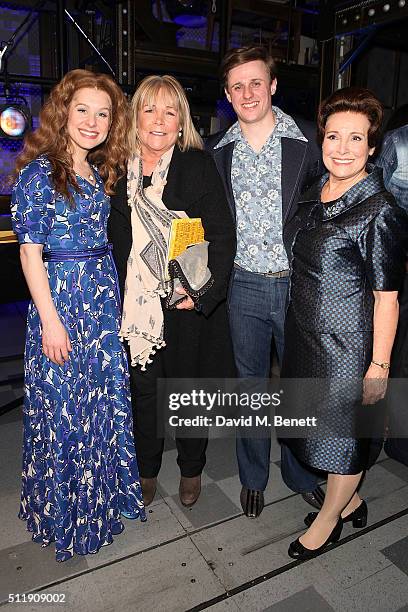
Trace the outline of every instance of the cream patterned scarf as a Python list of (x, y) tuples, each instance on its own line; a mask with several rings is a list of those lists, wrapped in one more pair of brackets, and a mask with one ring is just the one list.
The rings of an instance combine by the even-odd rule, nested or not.
[(169, 211), (162, 202), (162, 196), (174, 148), (174, 146), (160, 158), (153, 173), (151, 185), (144, 190), (142, 160), (137, 154), (129, 161), (127, 178), (128, 202), (131, 207), (132, 246), (128, 261), (121, 329), (119, 335), (128, 341), (130, 349), (132, 366), (141, 365), (141, 369), (145, 370), (147, 364), (152, 362), (151, 357), (159, 349), (165, 346), (164, 335), (164, 320), (160, 298), (166, 296), (169, 290), (169, 283), (165, 277), (167, 247), (172, 219), (187, 217), (185, 211)]

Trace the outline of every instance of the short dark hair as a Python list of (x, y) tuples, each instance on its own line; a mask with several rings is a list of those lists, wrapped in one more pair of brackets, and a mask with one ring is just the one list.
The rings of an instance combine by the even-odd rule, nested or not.
[(276, 77), (277, 70), (275, 61), (266, 47), (258, 45), (252, 45), (245, 47), (230, 49), (223, 58), (220, 68), (220, 76), (224, 87), (227, 88), (228, 82), (228, 75), (231, 70), (236, 67), (252, 61), (260, 60), (265, 63), (272, 82)]
[(368, 133), (368, 143), (369, 147), (376, 147), (380, 140), (383, 117), (383, 106), (376, 96), (368, 89), (357, 87), (346, 87), (335, 92), (320, 104), (318, 111), (317, 122), (318, 139), (321, 145), (324, 137), (327, 119), (333, 114), (341, 112), (353, 112), (362, 114), (366, 116), (370, 125)]

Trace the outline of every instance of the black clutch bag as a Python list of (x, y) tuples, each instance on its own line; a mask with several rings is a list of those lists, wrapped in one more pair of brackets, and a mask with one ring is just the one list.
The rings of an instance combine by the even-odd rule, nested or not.
[(178, 294), (176, 289), (182, 287), (197, 305), (199, 298), (207, 292), (213, 284), (214, 280), (208, 267), (208, 240), (192, 245), (175, 258), (169, 261), (168, 265), (168, 269), (170, 280), (170, 291), (165, 300), (166, 307), (171, 310), (184, 300), (185, 296)]

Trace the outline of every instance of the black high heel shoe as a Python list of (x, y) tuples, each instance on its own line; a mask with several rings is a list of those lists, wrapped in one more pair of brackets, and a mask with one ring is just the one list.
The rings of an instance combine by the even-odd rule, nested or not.
[(332, 543), (336, 543), (340, 538), (343, 526), (343, 521), (340, 516), (339, 520), (331, 533), (327, 539), (319, 548), (315, 549), (309, 549), (304, 546), (299, 540), (299, 538), (290, 544), (288, 551), (289, 556), (294, 559), (299, 560), (304, 560), (312, 558), (316, 556)]
[[(352, 522), (353, 528), (363, 528), (367, 526), (368, 508), (366, 502), (363, 500), (358, 508), (342, 519), (343, 523)], [(317, 516), (318, 512), (311, 512), (305, 517), (304, 522), (307, 527), (310, 527), (313, 522)]]

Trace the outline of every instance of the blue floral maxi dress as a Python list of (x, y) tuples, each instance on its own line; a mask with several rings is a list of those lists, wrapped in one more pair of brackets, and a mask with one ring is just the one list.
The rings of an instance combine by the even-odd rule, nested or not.
[[(75, 554), (96, 553), (100, 547), (111, 543), (114, 535), (124, 530), (120, 514), (145, 520), (133, 435), (126, 355), (118, 337), (120, 308), (115, 271), (110, 253), (101, 256), (78, 261), (49, 261), (43, 265), (47, 268), (52, 298), (60, 318), (67, 330), (72, 346), (69, 361), (62, 366), (55, 365), (43, 354), (40, 319), (35, 305), (31, 302), (28, 314), (25, 356), (25, 382), (22, 493), (19, 517), (27, 522), (27, 529), (33, 533), (33, 540), (45, 546), (55, 540), (57, 561), (63, 561)], [(110, 208), (109, 197), (105, 195), (102, 181), (95, 171), (96, 186), (77, 176), (82, 193), (73, 192), (75, 206), (54, 191), (51, 176), (51, 166), (46, 157), (42, 156), (27, 165), (21, 172), (13, 189), (12, 200), (13, 227), (20, 243), (44, 244), (44, 251), (82, 251), (105, 246), (107, 242), (106, 226)]]

